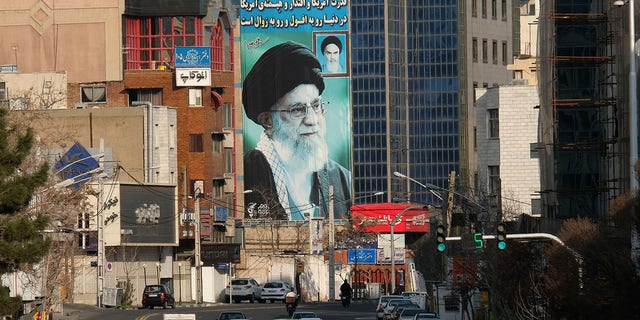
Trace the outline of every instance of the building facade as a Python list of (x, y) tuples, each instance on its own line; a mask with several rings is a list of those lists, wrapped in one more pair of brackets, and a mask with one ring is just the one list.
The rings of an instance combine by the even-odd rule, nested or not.
[(556, 230), (564, 218), (585, 217), (596, 220), (607, 220), (611, 201), (628, 190), (630, 184), (629, 141), (638, 139), (629, 135), (628, 73), (628, 65), (631, 49), (628, 44), (628, 6), (619, 8), (613, 5), (613, 1), (542, 1), (540, 15), (540, 35), (538, 63), (540, 95), (540, 131), (541, 193), (544, 220), (550, 231)]
[(514, 52), (513, 27), (519, 14), (513, 10), (513, 1), (446, 1), (445, 3), (428, 1), (355, 1), (351, 3), (352, 21), (352, 69), (354, 192), (355, 198), (377, 190), (388, 190), (388, 201), (407, 201), (440, 205), (441, 201), (428, 190), (410, 181), (394, 177), (395, 170), (423, 183), (430, 183), (442, 188), (448, 188), (450, 174), (454, 171), (462, 193), (467, 193), (472, 186), (475, 172), (474, 135), (475, 113), (473, 109), (475, 87), (493, 87), (509, 81), (512, 75), (505, 67), (511, 63)]

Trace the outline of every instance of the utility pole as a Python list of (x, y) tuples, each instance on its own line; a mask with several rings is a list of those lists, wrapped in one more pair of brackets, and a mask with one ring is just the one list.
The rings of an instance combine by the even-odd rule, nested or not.
[(448, 200), (447, 204), (446, 221), (447, 232), (447, 236), (449, 236), (451, 231), (451, 221), (453, 210), (454, 204), (455, 184), (455, 175), (456, 173), (457, 172), (453, 171), (450, 173), (449, 184)]
[(329, 241), (328, 245), (329, 263), (329, 301), (334, 301), (335, 297), (335, 260), (334, 256), (335, 236), (335, 227), (334, 198), (334, 186), (330, 184), (329, 189)]
[(197, 188), (194, 195), (195, 227), (195, 259), (194, 263), (196, 271), (196, 304), (200, 304), (202, 300), (202, 287), (201, 260), (201, 244), (200, 225), (201, 221), (200, 216), (200, 192), (199, 188)]

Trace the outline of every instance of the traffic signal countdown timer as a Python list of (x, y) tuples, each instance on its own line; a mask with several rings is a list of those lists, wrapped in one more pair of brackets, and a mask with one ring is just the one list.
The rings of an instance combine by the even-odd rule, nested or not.
[(438, 225), (436, 230), (437, 250), (440, 252), (444, 252), (446, 248), (446, 242), (445, 244), (446, 238), (446, 228), (442, 225)]
[(497, 237), (496, 235), (498, 249), (503, 250), (505, 249), (507, 245), (506, 240), (507, 239), (506, 230), (505, 224), (501, 223), (500, 222), (497, 226)]

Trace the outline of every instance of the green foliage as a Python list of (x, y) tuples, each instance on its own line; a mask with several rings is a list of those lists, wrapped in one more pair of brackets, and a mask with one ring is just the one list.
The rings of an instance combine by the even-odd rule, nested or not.
[(123, 291), (121, 303), (121, 308), (126, 309), (132, 309), (133, 307), (133, 297), (135, 293), (135, 290), (133, 285), (130, 280), (127, 279), (125, 282), (120, 282), (118, 283), (118, 287), (123, 289)]
[[(34, 214), (26, 215), (24, 210), (29, 204), (36, 189), (44, 184), (48, 178), (49, 167), (46, 163), (36, 166), (25, 165), (25, 161), (29, 159), (34, 140), (33, 131), (29, 128), (23, 129), (23, 126), (8, 121), (8, 111), (0, 107), (0, 274), (18, 270), (22, 265), (38, 263), (48, 251), (51, 241), (44, 236), (43, 232), (50, 220), (44, 214)], [(0, 290), (0, 314), (15, 314), (21, 307), (21, 297), (10, 298), (8, 290)]]
[[(567, 246), (575, 249), (583, 257), (580, 265), (576, 259), (569, 259), (570, 255), (565, 248), (558, 245), (551, 246), (548, 251), (549, 263), (545, 278), (545, 285), (549, 299), (549, 305), (548, 312), (555, 317), (560, 317), (576, 319), (588, 319), (596, 315), (606, 314), (610, 317), (618, 319), (627, 318), (633, 318), (639, 311), (634, 299), (637, 293), (637, 289), (640, 284), (631, 259), (631, 253), (628, 233), (617, 236), (615, 229), (611, 229), (601, 224), (597, 224), (585, 219), (573, 219), (566, 221), (559, 235)], [(580, 267), (582, 272), (578, 272)]]
[(38, 263), (47, 252), (51, 243), (50, 239), (43, 237), (42, 232), (47, 225), (49, 220), (46, 216), (40, 215), (32, 219), (26, 216), (6, 218), (0, 218), (0, 273), (6, 273), (17, 269), (21, 264), (26, 263), (31, 264)]
[(9, 287), (0, 286), (0, 316), (7, 315), (13, 315), (17, 313), (22, 307), (22, 302), (20, 297), (10, 297)]

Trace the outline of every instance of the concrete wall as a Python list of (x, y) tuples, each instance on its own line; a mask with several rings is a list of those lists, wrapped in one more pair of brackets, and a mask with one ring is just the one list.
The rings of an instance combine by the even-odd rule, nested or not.
[(26, 0), (22, 1), (0, 1), (0, 33), (3, 39), (0, 43), (0, 65), (17, 65), (19, 72), (60, 71), (65, 70), (69, 76), (69, 82), (75, 83), (99, 81), (115, 81), (122, 80), (122, 37), (121, 18), (124, 11), (124, 0), (103, 0), (99, 1), (87, 0), (63, 1)]

